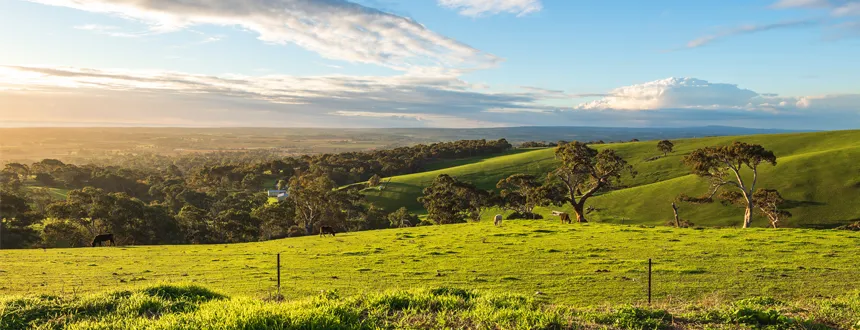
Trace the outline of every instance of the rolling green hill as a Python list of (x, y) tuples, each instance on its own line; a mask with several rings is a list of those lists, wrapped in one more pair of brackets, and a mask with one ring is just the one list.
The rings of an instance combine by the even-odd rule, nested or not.
[[(599, 145), (594, 148), (613, 148), (633, 165), (639, 174), (635, 178), (625, 177), (623, 184), (628, 187), (591, 198), (587, 204), (600, 210), (587, 215), (593, 220), (604, 222), (662, 225), (672, 219), (670, 204), (681, 192), (693, 196), (702, 195), (708, 187), (704, 181), (692, 175), (681, 162), (682, 157), (695, 149), (707, 146), (729, 144), (735, 141), (760, 144), (777, 154), (778, 163), (775, 167), (765, 166), (760, 176), (758, 188), (777, 188), (790, 203), (793, 217), (784, 221), (784, 226), (807, 227), (832, 227), (860, 219), (860, 207), (856, 206), (860, 193), (860, 131), (848, 131), (720, 137), (675, 140), (675, 152), (666, 157), (651, 161), (646, 160), (659, 154), (654, 141)], [(415, 212), (424, 212), (417, 200), (425, 187), (437, 176), (444, 173), (472, 183), (483, 189), (492, 189), (498, 180), (515, 173), (526, 173), (542, 177), (556, 166), (553, 149), (543, 149), (516, 154), (489, 158), (469, 164), (415, 174), (393, 177), (384, 191), (366, 190), (367, 197), (378, 205), (392, 210), (404, 206)], [(681, 217), (698, 225), (715, 226), (734, 226), (740, 223), (742, 211), (734, 207), (716, 203), (709, 205), (681, 204)], [(754, 219), (754, 226), (766, 226), (768, 222), (763, 219)], [(549, 215), (550, 209), (539, 209), (538, 213)]]

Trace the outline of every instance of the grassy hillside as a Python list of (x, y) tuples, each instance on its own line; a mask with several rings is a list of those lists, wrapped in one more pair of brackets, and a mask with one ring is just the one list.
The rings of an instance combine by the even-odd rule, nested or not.
[(121, 291), (70, 298), (42, 296), (0, 298), (0, 323), (1, 329), (238, 329), (244, 330), (301, 329), (832, 329), (860, 329), (860, 292), (837, 298), (786, 302), (764, 297), (719, 304), (708, 302), (685, 306), (582, 308), (549, 304), (537, 297), (442, 287), (422, 290), (395, 291), (344, 298), (330, 291), (315, 297), (286, 302), (262, 301), (244, 297), (230, 298), (198, 286), (155, 286), (133, 291)]
[(551, 221), (506, 221), (501, 228), (487, 222), (338, 234), (336, 238), (305, 237), (255, 243), (220, 245), (150, 246), (33, 250), (0, 250), (0, 295), (45, 294), (67, 295), (85, 292), (134, 288), (160, 283), (194, 283), (232, 295), (260, 296), (273, 293), (276, 282), (276, 253), (282, 253), (282, 293), (289, 299), (318, 294), (320, 290), (336, 290), (346, 296), (364, 292), (447, 286), (529, 295), (541, 292), (541, 297), (553, 302), (589, 306), (636, 303), (646, 300), (647, 259), (654, 259), (653, 291), (656, 301), (732, 300), (764, 295), (787, 300), (837, 296), (857, 289), (860, 232), (802, 229), (677, 229), (665, 227), (650, 228), (601, 224), (564, 225)]
[[(646, 160), (659, 154), (655, 141), (602, 145), (594, 148), (613, 148), (633, 165), (639, 174), (634, 178), (626, 177), (623, 184), (630, 188), (615, 191), (591, 199), (588, 204), (602, 210), (588, 215), (595, 221), (652, 224), (665, 224), (672, 218), (671, 201), (682, 192), (692, 196), (703, 194), (708, 187), (704, 181), (690, 174), (680, 160), (692, 150), (706, 146), (729, 144), (735, 141), (760, 144), (774, 152), (779, 159), (776, 167), (764, 166), (758, 187), (779, 189), (785, 198), (791, 201), (793, 217), (783, 223), (788, 226), (819, 227), (831, 227), (860, 219), (860, 209), (854, 205), (860, 197), (860, 169), (857, 165), (860, 155), (860, 131), (836, 131), (827, 132), (704, 138), (675, 140), (676, 151), (668, 156), (651, 161)], [(379, 205), (391, 209), (404, 206), (415, 212), (424, 212), (417, 200), (423, 190), (437, 175), (445, 173), (487, 189), (493, 188), (498, 180), (514, 173), (527, 173), (542, 177), (556, 166), (553, 149), (543, 149), (512, 155), (488, 158), (476, 163), (393, 178), (385, 191), (367, 191), (368, 198)], [(717, 205), (681, 205), (681, 217), (699, 225), (726, 226), (739, 224), (743, 212), (731, 206)], [(755, 219), (754, 226), (767, 226), (765, 219)], [(549, 214), (550, 210), (542, 209), (539, 213)]]

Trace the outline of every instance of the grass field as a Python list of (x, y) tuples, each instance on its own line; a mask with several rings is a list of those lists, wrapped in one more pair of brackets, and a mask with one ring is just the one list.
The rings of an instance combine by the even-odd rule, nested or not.
[(154, 246), (0, 251), (0, 295), (39, 294), (69, 294), (130, 288), (161, 283), (195, 283), (230, 295), (261, 296), (274, 292), (276, 284), (276, 253), (282, 253), (282, 293), (289, 298), (299, 298), (334, 289), (345, 295), (422, 287), (449, 286), (530, 295), (539, 291), (551, 302), (590, 306), (636, 303), (646, 300), (647, 259), (653, 258), (653, 294), (657, 301), (733, 300), (759, 295), (789, 300), (837, 296), (857, 289), (860, 234), (844, 231), (801, 229), (676, 229), (665, 227), (650, 228), (601, 224), (564, 225), (548, 221), (506, 221), (500, 229), (488, 222), (347, 233), (331, 238), (305, 237), (264, 242), (224, 245)]
[[(860, 169), (855, 161), (860, 158), (860, 131), (835, 131), (828, 132), (705, 138), (675, 140), (675, 152), (657, 160), (647, 161), (651, 157), (659, 155), (655, 141), (601, 145), (593, 146), (598, 149), (613, 148), (633, 165), (639, 174), (634, 178), (626, 177), (623, 182), (628, 188), (604, 194), (589, 200), (588, 205), (601, 209), (587, 216), (593, 220), (602, 222), (664, 225), (672, 219), (671, 203), (681, 192), (693, 196), (702, 195), (708, 187), (704, 181), (690, 174), (688, 169), (681, 163), (682, 157), (695, 149), (707, 146), (729, 144), (734, 141), (760, 144), (775, 153), (779, 159), (776, 167), (764, 166), (758, 187), (778, 189), (791, 205), (790, 211), (795, 216), (784, 221), (785, 226), (827, 228), (860, 220), (860, 208), (855, 205), (860, 198)], [(472, 183), (483, 189), (493, 189), (497, 181), (514, 173), (526, 173), (542, 177), (557, 166), (552, 148), (509, 155), (487, 158), (477, 162), (433, 171), (394, 177), (384, 191), (367, 191), (368, 198), (378, 205), (392, 210), (404, 205), (414, 212), (424, 212), (417, 199), (437, 175), (445, 173)], [(738, 226), (742, 217), (742, 211), (730, 206), (681, 204), (681, 217), (698, 225), (711, 226)], [(768, 221), (758, 218), (752, 224), (762, 227), (767, 226)], [(538, 213), (549, 215), (550, 209), (539, 209)]]
[(787, 302), (765, 297), (748, 299), (719, 304), (707, 303), (691, 304), (683, 307), (661, 306), (618, 306), (614, 308), (578, 308), (547, 303), (538, 297), (443, 287), (403, 291), (393, 291), (344, 298), (330, 291), (299, 300), (283, 302), (263, 301), (246, 298), (230, 298), (198, 286), (174, 286), (162, 285), (131, 291), (119, 290), (108, 293), (69, 298), (49, 296), (0, 298), (0, 328), (7, 329), (214, 329), (268, 330), (275, 329), (826, 329), (860, 329), (860, 292), (848, 294), (839, 298), (821, 298), (799, 302)]

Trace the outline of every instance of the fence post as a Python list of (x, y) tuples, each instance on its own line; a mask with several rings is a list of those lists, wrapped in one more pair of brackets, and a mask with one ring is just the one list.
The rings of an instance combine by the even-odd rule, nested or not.
[(648, 303), (650, 307), (652, 300), (652, 259), (649, 258), (648, 263), (648, 292), (647, 290), (648, 298)]
[(277, 291), (278, 295), (280, 295), (281, 289), (281, 253), (277, 253)]

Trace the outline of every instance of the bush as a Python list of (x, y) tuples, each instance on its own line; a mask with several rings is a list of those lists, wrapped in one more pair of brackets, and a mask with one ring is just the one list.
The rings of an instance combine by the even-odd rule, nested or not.
[(543, 219), (543, 216), (539, 214), (533, 213), (523, 213), (517, 212), (515, 211), (506, 217), (507, 220), (518, 219)]
[(66, 220), (46, 220), (41, 235), (42, 244), (44, 247), (57, 248), (64, 248), (88, 246), (90, 237), (86, 229), (79, 225)]
[(304, 236), (306, 231), (305, 230), (305, 229), (298, 227), (300, 226), (292, 225), (288, 230), (288, 237), (297, 237)]
[(858, 221), (851, 224), (846, 225), (838, 227), (837, 228), (837, 229), (842, 230), (856, 231), (860, 231), (860, 221)]

